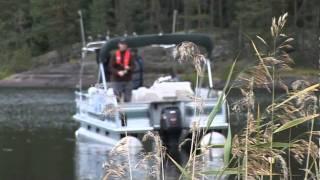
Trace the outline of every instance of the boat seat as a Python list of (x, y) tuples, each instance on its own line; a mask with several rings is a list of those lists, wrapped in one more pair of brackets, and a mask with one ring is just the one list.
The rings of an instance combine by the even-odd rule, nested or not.
[(189, 82), (162, 82), (160, 83), (154, 83), (150, 88), (142, 87), (136, 90), (133, 90), (132, 97), (132, 102), (148, 102), (159, 101), (163, 101), (171, 99), (178, 100), (189, 100), (192, 96), (194, 94), (191, 88), (191, 83)]

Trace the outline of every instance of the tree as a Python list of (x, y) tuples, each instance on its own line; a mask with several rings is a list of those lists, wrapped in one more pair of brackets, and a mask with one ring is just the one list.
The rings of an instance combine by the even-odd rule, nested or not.
[(89, 14), (90, 12), (90, 34), (94, 36), (101, 34), (101, 35), (105, 35), (108, 30), (112, 30), (116, 29), (114, 27), (116, 22), (114, 22), (114, 13), (113, 4), (111, 0), (95, 0), (91, 3)]
[(269, 27), (269, 22), (272, 17), (272, 5), (269, 1), (257, 0), (237, 0), (235, 6), (235, 21), (240, 22), (238, 21), (242, 21), (242, 25), (245, 27), (252, 28), (261, 28), (266, 29), (268, 25)]
[[(77, 41), (79, 41), (80, 37), (79, 33), (78, 16), (77, 12), (79, 8), (79, 1), (49, 0), (31, 0), (31, 13), (33, 22), (32, 25), (32, 34), (33, 40), (35, 45), (43, 46), (48, 46), (49, 49), (60, 49), (69, 45)], [(42, 48), (40, 47), (34, 47), (37, 48)]]
[(151, 0), (150, 11), (150, 24), (153, 30), (154, 29), (156, 31), (161, 32), (163, 31), (162, 24), (161, 26), (161, 22), (160, 18), (161, 20), (160, 14), (161, 8), (159, 0)]

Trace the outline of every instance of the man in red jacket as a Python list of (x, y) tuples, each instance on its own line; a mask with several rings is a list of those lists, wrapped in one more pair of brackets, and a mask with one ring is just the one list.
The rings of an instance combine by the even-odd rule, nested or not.
[(128, 102), (131, 100), (132, 92), (132, 81), (131, 83), (132, 77), (132, 72), (134, 69), (134, 65), (133, 58), (127, 43), (125, 39), (121, 39), (118, 44), (118, 50), (114, 53), (109, 62), (109, 69), (111, 72), (111, 79), (113, 86), (114, 91), (119, 101), (123, 98), (124, 98), (124, 102)]

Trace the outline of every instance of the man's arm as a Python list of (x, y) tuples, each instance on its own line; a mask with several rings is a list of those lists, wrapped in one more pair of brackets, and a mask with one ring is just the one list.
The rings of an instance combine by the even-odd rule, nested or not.
[(129, 65), (129, 69), (127, 69), (128, 74), (129, 73), (133, 73), (135, 69), (135, 62), (133, 61), (135, 61), (134, 57), (131, 57), (130, 64)]
[(115, 56), (116, 55), (112, 55), (109, 61), (109, 63), (108, 67), (111, 73), (114, 74), (118, 74), (118, 70), (114, 68)]

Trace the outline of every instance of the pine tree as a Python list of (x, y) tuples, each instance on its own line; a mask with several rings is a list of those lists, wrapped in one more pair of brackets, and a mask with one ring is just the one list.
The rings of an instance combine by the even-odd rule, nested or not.
[(102, 35), (106, 33), (107, 29), (112, 29), (108, 23), (109, 21), (113, 19), (108, 12), (112, 12), (112, 5), (110, 0), (94, 0), (91, 5), (90, 8), (90, 34), (93, 36), (97, 36), (98, 34)]
[(237, 0), (235, 6), (235, 21), (240, 22), (241, 20), (243, 28), (244, 27), (251, 28), (258, 28), (267, 29), (269, 25), (269, 22), (272, 17), (272, 6), (271, 1), (255, 0)]
[(51, 49), (59, 49), (78, 41), (79, 41), (80, 37), (79, 32), (78, 17), (77, 13), (79, 6), (79, 1), (49, 0), (31, 0), (31, 13), (33, 22), (32, 27), (32, 35), (34, 43), (36, 46), (36, 48), (41, 48), (42, 45)]

